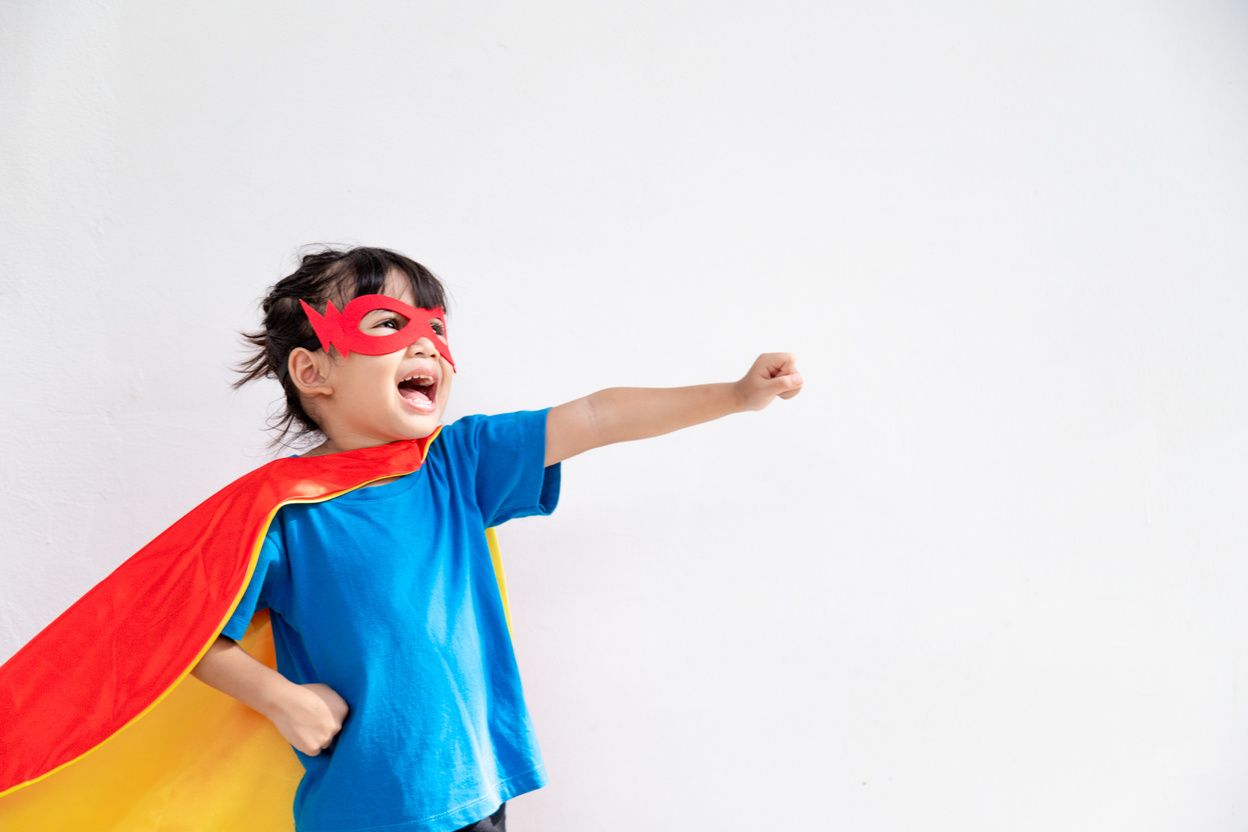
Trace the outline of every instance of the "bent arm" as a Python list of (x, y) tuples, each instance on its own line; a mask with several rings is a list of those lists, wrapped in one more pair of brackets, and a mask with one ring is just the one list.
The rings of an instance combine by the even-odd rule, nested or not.
[(329, 746), (341, 728), (348, 711), (345, 701), (329, 687), (318, 683), (302, 685), (291, 682), (279, 673), (253, 658), (234, 641), (224, 636), (220, 636), (191, 672), (197, 679), (230, 696), (270, 719), (285, 739), (301, 752), (314, 756)]
[(797, 371), (795, 357), (785, 353), (761, 355), (743, 378), (735, 382), (675, 388), (618, 388), (606, 389), (551, 409), (547, 415), (545, 464), (549, 466), (591, 449), (614, 443), (649, 438), (746, 410), (761, 410), (777, 397), (788, 399), (799, 393), (804, 380)]

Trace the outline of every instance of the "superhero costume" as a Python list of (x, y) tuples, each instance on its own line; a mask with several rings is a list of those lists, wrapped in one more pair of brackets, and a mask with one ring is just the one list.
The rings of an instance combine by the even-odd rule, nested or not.
[[(278, 459), (241, 478), (187, 514), (110, 575), (0, 667), (0, 827), (28, 829), (291, 829), (290, 800), (301, 773), (296, 757), (264, 717), (201, 684), (179, 685), (214, 641), (248, 583), (268, 525), (282, 504), (323, 501), (380, 479), (403, 475), (420, 468), (432, 437), (318, 457)], [(259, 615), (243, 646), (271, 664), (272, 647), (264, 617)], [(504, 606), (507, 598), (493, 539), (490, 546)]]

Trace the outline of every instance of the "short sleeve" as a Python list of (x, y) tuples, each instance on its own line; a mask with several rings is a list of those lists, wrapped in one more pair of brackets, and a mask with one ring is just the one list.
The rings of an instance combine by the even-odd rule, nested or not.
[(253, 574), (243, 595), (221, 634), (236, 641), (242, 638), (256, 612), (269, 606), (265, 601), (264, 587), (277, 570), (280, 559), (281, 548), (275, 535), (271, 530), (261, 548)]
[(552, 513), (558, 501), (561, 469), (559, 464), (545, 467), (547, 410), (521, 412), (488, 417), (471, 417), (471, 440), (476, 458), (476, 480), (475, 487), (477, 503), (487, 526), (495, 526), (513, 518)]

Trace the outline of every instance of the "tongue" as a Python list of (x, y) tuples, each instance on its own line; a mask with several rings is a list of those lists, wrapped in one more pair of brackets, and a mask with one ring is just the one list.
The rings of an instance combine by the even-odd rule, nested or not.
[(409, 387), (400, 387), (398, 392), (404, 399), (414, 403), (425, 403), (431, 401), (431, 397), (428, 392), (433, 388)]

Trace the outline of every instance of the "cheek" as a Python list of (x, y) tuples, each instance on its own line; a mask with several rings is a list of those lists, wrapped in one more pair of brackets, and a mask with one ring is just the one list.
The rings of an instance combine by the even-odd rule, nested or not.
[(395, 386), (395, 362), (385, 360), (390, 356), (368, 356), (354, 353), (350, 359), (357, 362), (351, 377), (360, 390), (371, 390), (381, 388), (391, 388)]
[(448, 400), (451, 388), (454, 373), (444, 360), (442, 361), (443, 371), (437, 394), (437, 398), (440, 402), (444, 403)]

